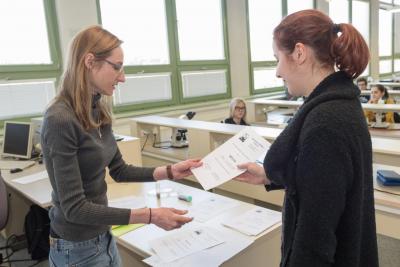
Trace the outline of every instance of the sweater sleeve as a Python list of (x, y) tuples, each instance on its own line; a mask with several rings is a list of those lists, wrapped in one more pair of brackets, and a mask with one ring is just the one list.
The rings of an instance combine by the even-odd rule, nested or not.
[(94, 203), (86, 198), (83, 186), (77, 154), (79, 147), (79, 138), (81, 129), (74, 123), (72, 119), (65, 116), (51, 116), (47, 118), (46, 125), (43, 132), (45, 145), (49, 151), (49, 156), (46, 161), (50, 160), (52, 164), (54, 176), (54, 184), (53, 188), (57, 196), (60, 203), (60, 207), (66, 220), (73, 223), (92, 225), (112, 225), (129, 224), (130, 210), (128, 209), (111, 208), (104, 205)]
[(126, 164), (121, 155), (118, 146), (116, 152), (112, 160), (109, 165), (110, 175), (116, 182), (150, 182), (154, 181), (153, 175), (155, 168), (138, 167), (131, 165)]
[(337, 238), (335, 233), (345, 208), (346, 196), (346, 192), (352, 180), (353, 173), (349, 149), (344, 140), (336, 133), (327, 131), (326, 129), (317, 129), (310, 131), (300, 148), (297, 163), (297, 174), (296, 183), (298, 199), (298, 209), (297, 220), (291, 255), (289, 261), (289, 266), (331, 266), (334, 262), (334, 258), (336, 250)]

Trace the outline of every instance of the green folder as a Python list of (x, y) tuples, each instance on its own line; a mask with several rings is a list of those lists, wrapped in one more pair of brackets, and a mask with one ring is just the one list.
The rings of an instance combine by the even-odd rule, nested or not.
[(145, 224), (131, 224), (127, 225), (118, 225), (112, 226), (111, 231), (114, 236), (118, 237), (143, 226)]

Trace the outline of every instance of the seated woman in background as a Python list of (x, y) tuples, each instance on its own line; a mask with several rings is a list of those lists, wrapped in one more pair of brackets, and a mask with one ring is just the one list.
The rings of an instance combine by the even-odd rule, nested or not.
[(226, 119), (225, 119), (224, 123), (230, 124), (245, 125), (250, 125), (245, 121), (246, 115), (246, 105), (244, 100), (240, 98), (233, 98), (230, 103), (230, 117)]
[[(375, 85), (371, 85), (371, 97), (368, 103), (373, 104), (395, 104), (394, 100), (390, 98), (388, 93), (386, 89), (383, 85), (379, 84)], [(392, 112), (382, 113), (382, 122), (393, 123), (394, 123), (394, 113)], [(364, 113), (366, 117), (367, 117), (369, 122), (376, 122), (376, 113), (372, 111), (365, 111)]]

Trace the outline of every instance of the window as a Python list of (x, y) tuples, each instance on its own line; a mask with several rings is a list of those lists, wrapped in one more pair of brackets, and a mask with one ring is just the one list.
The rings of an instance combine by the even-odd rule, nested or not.
[[(273, 90), (282, 89), (283, 83), (281, 79), (276, 78), (276, 60), (273, 54), (272, 43), (273, 30), (280, 22), (283, 15), (288, 14), (305, 9), (312, 9), (314, 1), (312, 0), (303, 1), (291, 0), (272, 0), (268, 1), (262, 0), (248, 0), (248, 30), (249, 34), (251, 85), (251, 93), (254, 94), (267, 92)], [(287, 6), (287, 12), (283, 9)]]
[(287, 0), (287, 14), (290, 14), (301, 10), (308, 9), (312, 9), (314, 1), (312, 0), (301, 0), (303, 1), (295, 0)]
[(331, 19), (332, 19), (334, 23), (349, 23), (350, 19), (349, 18), (349, 1), (347, 0), (330, 0), (329, 3), (329, 15)]
[[(116, 111), (154, 106), (170, 105), (203, 100), (204, 98), (211, 99), (226, 97), (230, 95), (229, 82), (229, 62), (227, 57), (225, 1), (207, 0), (202, 1), (192, 0), (149, 0), (145, 1), (137, 0), (100, 0), (99, 5), (101, 13), (100, 19), (103, 26), (124, 41), (123, 46), (125, 57), (124, 61), (126, 77), (126, 83), (119, 86), (114, 95), (114, 105)], [(195, 83), (196, 77), (208, 80), (208, 83)], [(221, 76), (225, 82), (221, 87)], [(190, 77), (191, 71), (197, 74)], [(190, 87), (185, 87), (190, 80)], [(214, 76), (214, 71), (220, 74)]]
[[(370, 31), (370, 7), (369, 2), (362, 0), (353, 0), (352, 3), (352, 13), (351, 22), (355, 28), (359, 31), (368, 45), (369, 47), (370, 41), (369, 35)], [(362, 76), (368, 76), (369, 74), (369, 65), (361, 75)]]
[(380, 75), (386, 75), (392, 73), (393, 51), (393, 18), (392, 13), (383, 9), (379, 9), (379, 56), (380, 60), (379, 65), (379, 69)]
[(0, 4), (0, 31), (2, 38), (2, 48), (0, 52), (0, 120), (16, 117), (38, 115), (42, 113), (55, 94), (56, 79), (59, 77), (61, 70), (59, 59), (60, 52), (58, 40), (57, 26), (57, 22), (55, 18), (55, 12), (54, 1), (48, 0), (32, 0), (28, 1), (20, 0), (2, 0)]
[(275, 78), (275, 72), (276, 60), (273, 53), (272, 42), (273, 30), (280, 22), (282, 18), (282, 4), (281, 0), (264, 1), (262, 0), (248, 0), (248, 27), (250, 43), (250, 52), (252, 85), (251, 87), (252, 93), (261, 93), (281, 86), (282, 84)]

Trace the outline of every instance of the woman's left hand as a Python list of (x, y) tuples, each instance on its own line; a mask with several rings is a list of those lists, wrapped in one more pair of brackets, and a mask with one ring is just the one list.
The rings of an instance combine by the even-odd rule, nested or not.
[(171, 168), (172, 173), (173, 177), (174, 180), (178, 180), (186, 177), (192, 175), (191, 168), (196, 168), (201, 166), (202, 164), (203, 163), (199, 160), (201, 159), (190, 159), (172, 165)]

